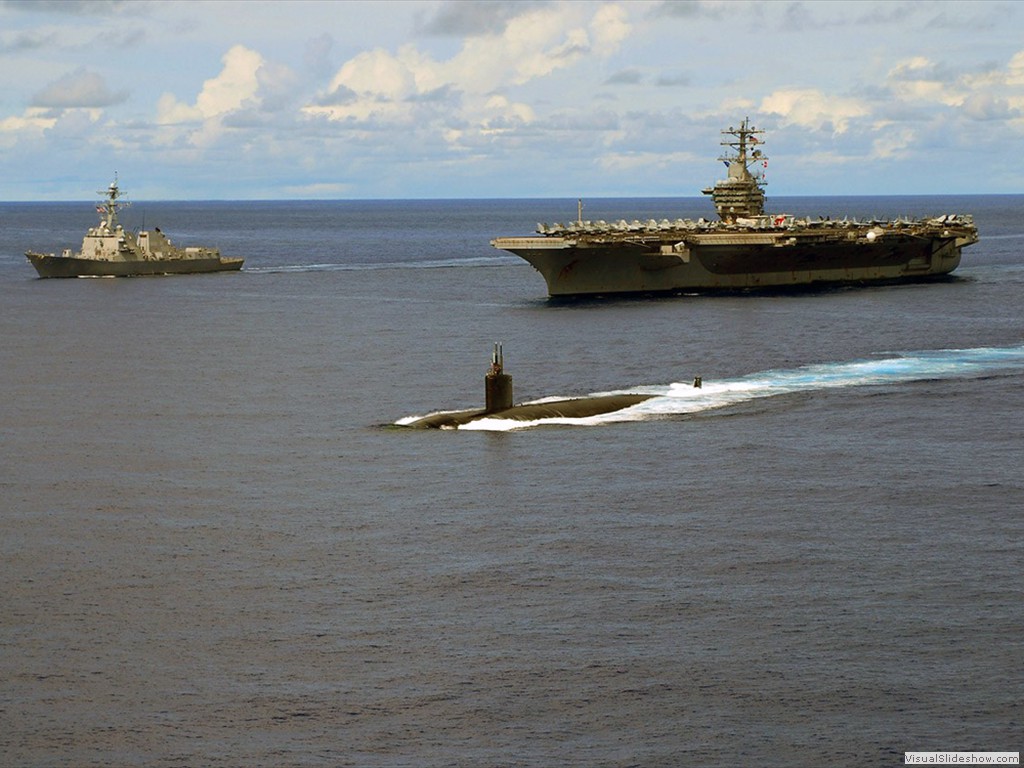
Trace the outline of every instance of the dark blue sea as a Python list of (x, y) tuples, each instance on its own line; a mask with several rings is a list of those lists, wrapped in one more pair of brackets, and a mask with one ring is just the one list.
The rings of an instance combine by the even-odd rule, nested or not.
[[(924, 284), (765, 294), (549, 301), (542, 278), (523, 261), (489, 247), (491, 237), (530, 234), (538, 222), (574, 220), (577, 200), (301, 202), (136, 202), (121, 217), (128, 228), (158, 226), (180, 245), (210, 245), (247, 260), (242, 273), (131, 279), (38, 280), (22, 253), (76, 248), (96, 217), (93, 203), (0, 203), (0, 762), (10, 766), (253, 766), (458, 767), (897, 766), (906, 751), (1019, 751), (1024, 723), (1024, 196), (772, 198), (769, 208), (800, 214), (873, 217), (971, 212), (982, 233), (950, 280)], [(657, 395), (619, 416), (445, 432), (396, 427), (408, 417), (483, 404), (483, 378), (498, 341), (519, 400), (626, 390)], [(585, 200), (585, 219), (708, 216), (706, 199)]]

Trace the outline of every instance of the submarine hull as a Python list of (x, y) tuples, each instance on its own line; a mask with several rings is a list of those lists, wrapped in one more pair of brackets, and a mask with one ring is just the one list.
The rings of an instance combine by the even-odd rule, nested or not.
[(618, 394), (576, 398), (540, 403), (527, 403), (496, 411), (490, 411), (483, 409), (449, 412), (434, 414), (409, 422), (406, 426), (417, 428), (453, 429), (483, 418), (504, 420), (527, 421), (556, 418), (583, 418), (615, 412), (651, 399), (653, 395), (631, 394)]

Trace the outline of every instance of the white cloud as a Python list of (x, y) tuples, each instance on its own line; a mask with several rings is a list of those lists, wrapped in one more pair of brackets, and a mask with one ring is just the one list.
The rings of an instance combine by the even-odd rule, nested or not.
[(456, 129), (446, 125), (444, 132), (449, 141), (461, 140), (472, 126), (487, 134), (502, 132), (514, 124), (528, 124), (536, 118), (532, 107), (495, 92), (545, 78), (557, 70), (569, 68), (590, 57), (610, 55), (631, 32), (625, 9), (613, 4), (594, 6), (571, 3), (537, 7), (525, 4), (517, 16), (507, 19), (497, 30), (467, 38), (457, 54), (446, 60), (437, 60), (412, 45), (403, 46), (393, 54), (381, 48), (359, 54), (345, 63), (331, 81), (327, 94), (305, 108), (306, 114), (338, 121), (383, 121), (397, 124), (410, 122), (415, 114), (422, 119), (426, 94), (444, 91), (450, 98), (438, 101), (429, 118), (448, 123), (453, 116), (463, 125)]
[(0, 120), (0, 144), (6, 148), (10, 148), (14, 146), (20, 135), (41, 135), (47, 130), (52, 128), (57, 122), (57, 118), (51, 115), (49, 110), (40, 108), (29, 108), (20, 116), (11, 116)]
[(921, 102), (954, 106), (962, 103), (965, 96), (963, 90), (955, 86), (955, 79), (942, 71), (938, 65), (925, 57), (918, 56), (900, 61), (888, 72), (887, 83), (889, 90), (897, 100), (905, 102)]
[(869, 116), (870, 107), (860, 99), (825, 94), (814, 88), (777, 90), (762, 99), (759, 109), (763, 112), (780, 115), (784, 123), (793, 124), (812, 129), (821, 130), (830, 126), (835, 134), (843, 134), (847, 129), (853, 119)]
[(171, 93), (165, 93), (158, 99), (156, 121), (160, 125), (173, 125), (182, 123), (197, 122), (202, 120), (202, 116), (197, 108), (180, 102)]
[(962, 104), (964, 114), (974, 120), (998, 120), (1014, 118), (1014, 111), (1006, 99), (999, 98), (990, 93), (970, 94)]
[[(921, 169), (938, 151), (978, 157), (980, 186), (1008, 174), (995, 160), (997, 140), (1024, 135), (1024, 58), (1020, 32), (1024, 11), (998, 3), (977, 3), (953, 26), (929, 24), (937, 8), (930, 4), (841, 3), (829, 4), (745, 4), (746, 21), (733, 27), (725, 59), (719, 18), (729, 4), (556, 0), (442, 0), (430, 3), (255, 3), (239, 15), (236, 4), (172, 2), (148, 5), (112, 31), (109, 17), (37, 12), (37, 2), (15, 8), (0, 1), (0, 57), (17, 76), (0, 83), (0, 145), (11, 160), (8, 186), (23, 195), (19, 177), (62, 173), (80, 157), (93, 163), (115, 151), (122, 166), (162, 164), (161, 181), (192, 195), (199, 175), (219, 194), (256, 194), (242, 171), (263, 182), (263, 194), (372, 195), (473, 193), (483, 178), (487, 193), (538, 193), (539, 167), (547, 193), (563, 188), (645, 192), (665, 163), (677, 164), (676, 177), (693, 170), (700, 185), (716, 150), (717, 130), (747, 115), (770, 134), (780, 160), (800, 162), (820, 151), (834, 153), (833, 166), (852, 158), (864, 166), (877, 157), (884, 173), (900, 162)], [(906, 26), (928, 30), (927, 38), (907, 39)], [(97, 60), (95, 41), (115, 40)], [(798, 183), (814, 184), (810, 167)]]
[(981, 74), (974, 74), (964, 77), (962, 86), (965, 93), (962, 103), (964, 113), (973, 119), (978, 120), (1006, 119), (1019, 121), (1024, 110), (1024, 49), (1011, 56), (1005, 68), (993, 68)]
[(514, 126), (532, 123), (535, 119), (535, 112), (527, 105), (513, 102), (501, 95), (494, 95), (487, 100), (480, 112), (482, 118), (482, 129), (485, 134), (492, 134), (507, 131)]
[(595, 45), (600, 50), (614, 50), (628, 38), (632, 28), (625, 11), (621, 6), (609, 4), (601, 7), (590, 23)]
[(1006, 84), (1015, 86), (1024, 85), (1024, 50), (1016, 53), (1008, 63), (1006, 79)]
[(240, 108), (248, 101), (255, 98), (259, 88), (258, 70), (263, 66), (263, 59), (261, 55), (238, 44), (230, 49), (223, 58), (224, 68), (218, 76), (205, 82), (203, 88), (196, 101), (196, 107), (205, 118), (217, 116)]
[(886, 126), (882, 132), (872, 143), (871, 158), (897, 158), (904, 157), (907, 153), (907, 149), (916, 143), (918, 136), (918, 132), (909, 126)]
[(33, 106), (60, 109), (85, 108), (104, 108), (125, 101), (128, 97), (127, 91), (111, 92), (101, 75), (84, 68), (80, 68), (74, 72), (60, 78), (37, 93), (32, 100)]
[(888, 94), (895, 102), (921, 109), (951, 109), (972, 121), (1019, 120), (1024, 109), (1024, 59), (1024, 51), (1019, 51), (1010, 58), (1004, 67), (991, 66), (981, 72), (949, 73), (940, 65), (924, 57), (915, 57), (898, 62), (888, 73), (886, 85)]
[(190, 142), (194, 145), (201, 146), (210, 144), (222, 133), (225, 117), (240, 110), (259, 106), (260, 74), (264, 61), (260, 54), (239, 44), (229, 49), (222, 59), (224, 67), (216, 77), (206, 80), (193, 105), (181, 102), (170, 93), (163, 94), (158, 101), (156, 123), (163, 126), (193, 125), (199, 127), (190, 135)]
[(342, 86), (358, 94), (367, 94), (379, 98), (394, 100), (402, 98), (416, 91), (416, 79), (413, 69), (416, 63), (403, 61), (403, 57), (412, 51), (401, 51), (397, 57), (380, 48), (361, 53), (343, 65), (331, 82), (330, 87), (332, 92)]
[(180, 102), (171, 93), (161, 96), (158, 109), (157, 122), (161, 124), (170, 124), (184, 122), (198, 122), (218, 117), (238, 109), (255, 98), (259, 87), (258, 71), (263, 64), (261, 55), (238, 44), (229, 50), (222, 59), (224, 67), (216, 77), (206, 80), (194, 104), (190, 105)]

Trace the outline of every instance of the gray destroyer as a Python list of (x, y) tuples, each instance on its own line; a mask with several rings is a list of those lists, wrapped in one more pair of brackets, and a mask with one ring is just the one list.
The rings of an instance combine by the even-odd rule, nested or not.
[(41, 278), (136, 276), (236, 271), (242, 267), (244, 259), (221, 257), (218, 250), (205, 247), (177, 247), (158, 229), (134, 233), (125, 230), (118, 221), (118, 211), (129, 203), (120, 201), (121, 194), (116, 179), (106, 190), (98, 193), (105, 196), (103, 204), (96, 207), (100, 217), (100, 224), (89, 229), (83, 239), (81, 250), (77, 254), (66, 248), (60, 256), (27, 251), (26, 256)]
[(577, 222), (537, 226), (538, 236), (496, 238), (491, 245), (522, 257), (543, 275), (551, 297), (600, 294), (771, 289), (830, 284), (918, 281), (950, 274), (959, 265), (963, 248), (978, 241), (978, 231), (970, 215), (949, 214), (917, 220), (867, 221), (799, 218), (786, 214), (765, 214), (763, 180), (751, 172), (751, 167), (766, 162), (757, 130), (745, 119), (739, 128), (724, 129), (722, 145), (732, 150), (719, 159), (728, 165), (728, 177), (702, 192), (711, 196), (720, 220), (582, 221), (582, 207)]

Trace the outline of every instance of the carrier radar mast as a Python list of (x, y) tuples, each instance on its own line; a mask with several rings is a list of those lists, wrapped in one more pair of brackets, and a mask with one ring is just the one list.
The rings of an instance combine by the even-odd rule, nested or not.
[(733, 150), (734, 154), (725, 154), (718, 159), (728, 166), (728, 179), (717, 182), (713, 188), (704, 189), (702, 193), (711, 195), (721, 220), (733, 224), (738, 217), (750, 218), (764, 215), (764, 178), (751, 173), (750, 166), (756, 163), (766, 163), (768, 158), (759, 149), (753, 148), (762, 141), (757, 136), (764, 133), (750, 125), (749, 118), (745, 118), (738, 129), (731, 127), (720, 132), (727, 137), (720, 144)]

